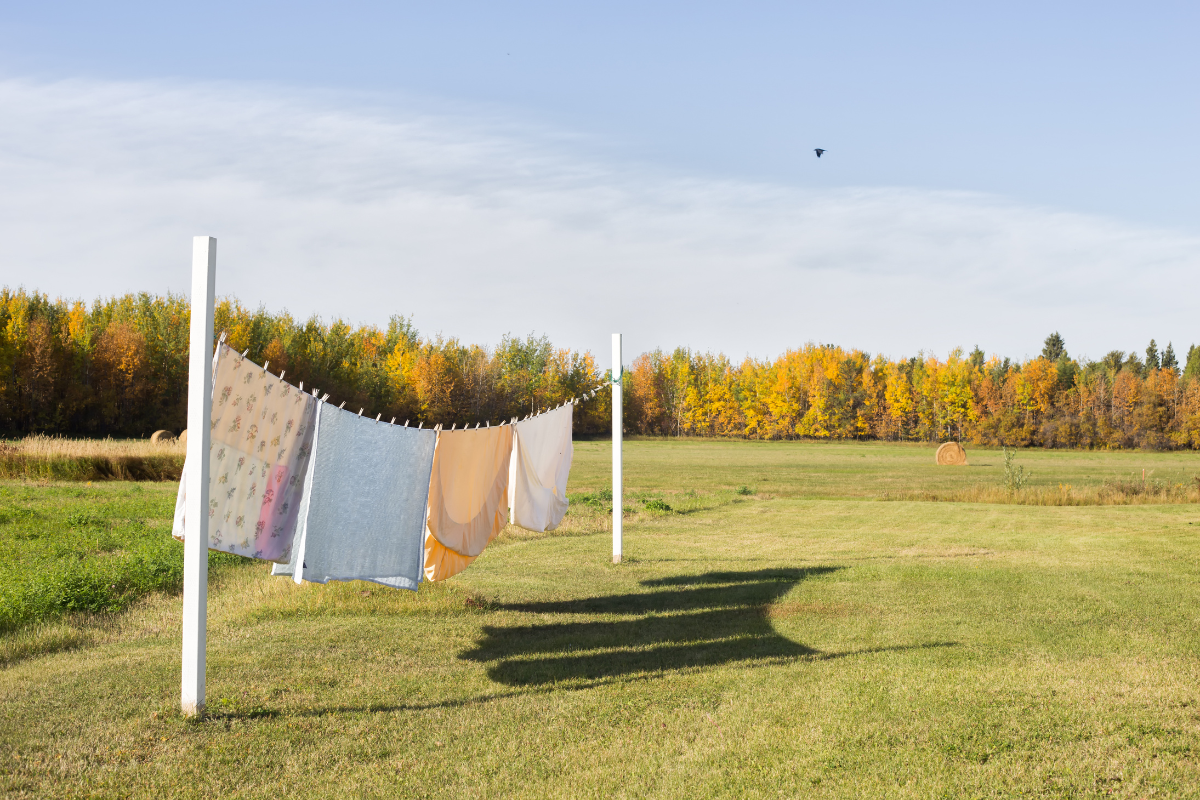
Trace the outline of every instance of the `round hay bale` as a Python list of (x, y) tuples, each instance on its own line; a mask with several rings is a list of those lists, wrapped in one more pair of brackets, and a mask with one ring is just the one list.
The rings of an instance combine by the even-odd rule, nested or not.
[(936, 454), (936, 463), (939, 465), (962, 466), (967, 464), (967, 458), (965, 450), (958, 442), (947, 442), (938, 447)]
[(181, 432), (178, 439), (180, 446), (186, 448), (187, 440), (187, 431), (186, 429)]
[(174, 434), (166, 430), (159, 430), (154, 432), (150, 438), (151, 444), (168, 444), (173, 442), (175, 438)]

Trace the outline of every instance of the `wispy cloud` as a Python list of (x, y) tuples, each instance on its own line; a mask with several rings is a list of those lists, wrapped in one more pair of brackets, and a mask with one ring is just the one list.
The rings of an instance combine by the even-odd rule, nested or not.
[(1185, 347), (1191, 341), (1190, 296), (1196, 293), (1200, 240), (1186, 235), (973, 194), (874, 187), (823, 191), (663, 173), (650, 165), (607, 162), (570, 137), (485, 115), (437, 116), (356, 100), (239, 84), (46, 82), (0, 80), (0, 234), (1, 281), (71, 297), (187, 288), (190, 236), (203, 233), (219, 237), (219, 291), (273, 308), (381, 323), (392, 313), (412, 314), (419, 328), (492, 343), (504, 332), (546, 331), (558, 342), (605, 352), (609, 332), (623, 331), (631, 351), (675, 344), (766, 356), (813, 339), (899, 355), (964, 345), (1019, 356), (1036, 352), (1049, 331), (1061, 330), (1074, 353), (1140, 347), (1152, 336)]

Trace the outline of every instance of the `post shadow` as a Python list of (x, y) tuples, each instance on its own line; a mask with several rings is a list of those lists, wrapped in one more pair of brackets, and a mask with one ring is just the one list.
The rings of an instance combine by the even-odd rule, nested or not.
[(776, 632), (768, 617), (769, 605), (805, 579), (840, 570), (840, 566), (797, 569), (769, 569), (741, 572), (714, 572), (646, 581), (641, 584), (656, 591), (547, 602), (501, 604), (498, 608), (527, 613), (565, 615), (623, 615), (625, 619), (576, 621), (510, 626), (485, 626), (475, 647), (459, 655), (461, 659), (495, 663), (487, 670), (490, 677), (501, 684), (527, 686), (575, 680), (597, 680), (644, 672), (662, 672), (752, 660), (821, 657), (820, 651), (790, 640)]

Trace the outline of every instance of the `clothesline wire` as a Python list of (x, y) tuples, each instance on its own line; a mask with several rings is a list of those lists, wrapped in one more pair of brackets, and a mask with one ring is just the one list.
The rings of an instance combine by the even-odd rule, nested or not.
[[(595, 394), (613, 381), (605, 381), (588, 390), (584, 390), (580, 395), (574, 396), (552, 408), (543, 408), (535, 414), (530, 414), (520, 419), (516, 416), (500, 423), (498, 427), (508, 424), (513, 424), (535, 418), (568, 404), (579, 405), (586, 401), (594, 398)], [(474, 428), (470, 428), (470, 423), (464, 424), (463, 430), (472, 430), (479, 429), (481, 425), (485, 425), (485, 429), (490, 429), (490, 420), (475, 423)], [(227, 331), (222, 331), (217, 340), (218, 353), (227, 336)], [(443, 422), (432, 425), (430, 430), (445, 431)], [(326, 393), (317, 399), (319, 403), (325, 403), (330, 395)], [(247, 361), (248, 347), (237, 357)], [(264, 373), (268, 372), (269, 360), (259, 367)], [(276, 379), (283, 383), (287, 383), (283, 378), (285, 371), (281, 371)], [(317, 397), (320, 390), (314, 387), (311, 391), (312, 397)], [(304, 392), (302, 380), (297, 388), (288, 382), (288, 385)], [(377, 424), (380, 420), (383, 412), (379, 412), (374, 420)], [(366, 407), (359, 409), (357, 416), (362, 416)], [(343, 401), (338, 407), (342, 411), (347, 401)], [(423, 429), (424, 420), (418, 423), (418, 429)], [(409, 427), (409, 420), (406, 420), (402, 427)], [(395, 425), (395, 417), (393, 417), (389, 425)], [(457, 427), (456, 421), (450, 430), (454, 431)], [(214, 358), (213, 370), (215, 375), (216, 362)], [(214, 384), (214, 394), (216, 389)]]

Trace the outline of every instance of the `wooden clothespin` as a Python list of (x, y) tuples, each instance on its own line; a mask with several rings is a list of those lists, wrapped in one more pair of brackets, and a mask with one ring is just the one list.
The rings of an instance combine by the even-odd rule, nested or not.
[(362, 416), (364, 410), (365, 410), (364, 408), (360, 408), (360, 411), (358, 412), (358, 416)]
[(378, 415), (377, 413), (376, 423), (378, 423), (380, 421), (381, 417), (381, 411)]
[(478, 421), (475, 426), (476, 430), (477, 429), (480, 427), (480, 423)]
[(279, 380), (282, 381), (284, 377), (285, 371), (281, 371), (281, 372), (279, 375)]
[(227, 335), (227, 331), (222, 331), (218, 338), (218, 343), (224, 343)]
[[(423, 421), (420, 421), (419, 424), (418, 428), (421, 429), (423, 428)], [(406, 419), (405, 427), (407, 427), (408, 422)]]
[(452, 424), (452, 428), (451, 429), (452, 431), (455, 430), (457, 424), (456, 422)]
[(404, 427), (408, 427), (409, 423), (409, 421), (407, 418), (404, 423)]
[(489, 419), (486, 423), (486, 427), (489, 428), (490, 428), (490, 421)]
[(241, 354), (242, 358), (245, 358), (247, 355), (249, 351), (249, 348), (245, 348), (247, 349)]
[(269, 361), (265, 361), (263, 367), (262, 367), (264, 375), (267, 371), (269, 366)]
[[(302, 393), (304, 390), (303, 386), (304, 386), (303, 382), (302, 380), (299, 384), (299, 389)], [(314, 397), (316, 393), (316, 392), (315, 388), (313, 391)]]
[[(325, 402), (329, 397), (329, 393), (326, 393), (320, 398), (321, 402)], [(316, 390), (314, 390), (314, 397), (316, 394)]]
[(339, 409), (343, 409), (346, 401), (344, 401), (339, 405)]
[(394, 416), (392, 419), (391, 417), (390, 425), (394, 425), (395, 421), (396, 418)]

